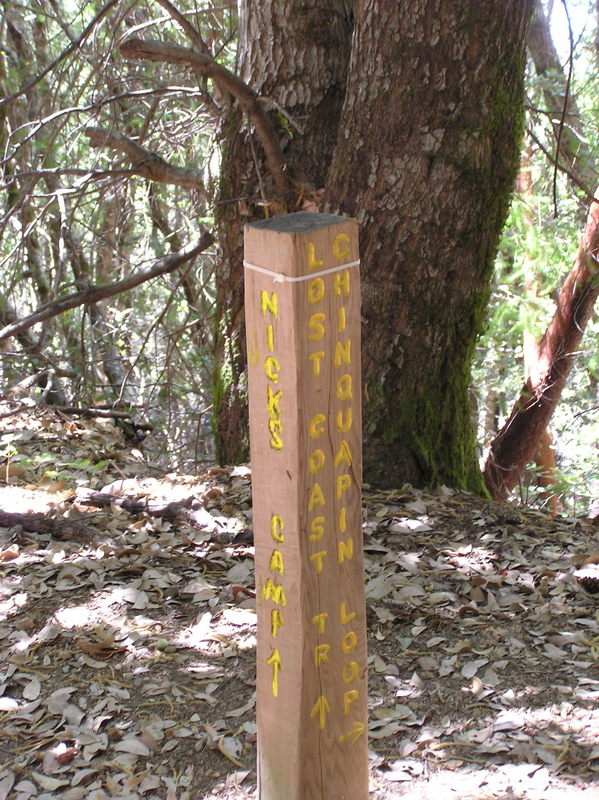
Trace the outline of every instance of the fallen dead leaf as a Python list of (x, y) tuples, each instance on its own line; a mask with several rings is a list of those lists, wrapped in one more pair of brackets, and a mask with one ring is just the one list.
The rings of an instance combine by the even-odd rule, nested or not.
[(78, 640), (78, 646), (87, 653), (96, 658), (103, 659), (107, 659), (116, 654), (126, 651), (126, 647), (115, 642), (115, 635), (111, 634), (96, 642), (88, 640)]

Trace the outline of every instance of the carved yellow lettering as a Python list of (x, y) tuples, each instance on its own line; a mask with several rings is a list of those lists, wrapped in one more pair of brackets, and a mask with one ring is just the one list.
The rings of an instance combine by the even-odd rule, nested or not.
[(337, 467), (342, 463), (346, 463), (349, 467), (352, 463), (352, 458), (350, 450), (348, 445), (346, 441), (342, 440), (338, 451), (334, 459), (334, 466)]
[(282, 585), (275, 585), (272, 580), (273, 579), (268, 578), (264, 585), (263, 594), (263, 598), (266, 600), (272, 600), (276, 605), (286, 606), (286, 600), (284, 591)]
[(352, 377), (348, 374), (343, 374), (337, 381), (336, 387), (336, 391), (337, 397), (341, 400), (349, 400), (353, 398), (352, 389)]
[(344, 332), (346, 327), (346, 316), (345, 307), (341, 306), (338, 310), (338, 332)]
[(270, 656), (267, 660), (267, 664), (271, 665), (273, 669), (272, 688), (273, 694), (276, 698), (278, 695), (278, 671), (282, 668), (282, 664), (281, 660), (280, 655), (277, 649), (275, 648)]
[(336, 495), (337, 499), (341, 499), (343, 492), (347, 490), (351, 485), (351, 478), (349, 474), (343, 474), (338, 476), (336, 482)]
[(320, 551), (315, 553), (310, 556), (310, 560), (312, 560), (315, 564), (316, 573), (319, 574), (322, 572), (323, 565), (323, 561), (327, 554), (327, 551)]
[(271, 632), (272, 638), (276, 638), (278, 630), (283, 624), (283, 616), (279, 609), (273, 609), (271, 612)]
[(347, 528), (346, 521), (346, 511), (345, 507), (341, 507), (339, 514), (339, 529), (341, 533), (345, 533)]
[(272, 324), (267, 324), (267, 347), (268, 351), (273, 352), (274, 350), (274, 337), (273, 328)]
[(308, 510), (311, 512), (316, 504), (324, 506), (325, 502), (324, 496), (321, 488), (319, 484), (315, 483), (311, 491), (309, 502)]
[(326, 418), (323, 414), (319, 413), (314, 416), (310, 422), (309, 431), (310, 436), (314, 439), (318, 439), (324, 432), (323, 424), (326, 420)]
[(315, 305), (323, 300), (325, 292), (325, 287), (323, 279), (319, 277), (311, 281), (308, 287), (308, 300), (310, 304)]
[(320, 374), (320, 361), (325, 355), (324, 351), (319, 351), (309, 355), (309, 360), (313, 362), (313, 373), (317, 378)]
[(283, 575), (284, 569), (283, 557), (280, 551), (274, 550), (271, 555), (269, 566), (269, 571), (277, 572), (281, 575)]
[(321, 695), (310, 713), (311, 718), (318, 715), (318, 726), (320, 730), (324, 729), (326, 720), (326, 713), (330, 711), (330, 706), (325, 696)]
[(359, 696), (359, 692), (356, 690), (350, 690), (344, 694), (344, 714), (349, 714), (352, 704), (358, 700)]
[(352, 426), (353, 417), (352, 412), (352, 408), (348, 407), (345, 412), (345, 419), (342, 411), (337, 412), (336, 419), (337, 428), (340, 433), (344, 433), (350, 430)]
[(267, 290), (261, 290), (261, 311), (263, 316), (266, 316), (268, 310), (272, 314), (274, 318), (278, 318), (277, 297), (276, 291), (271, 293), (273, 294), (269, 297)]
[(343, 680), (345, 684), (349, 684), (358, 677), (359, 672), (359, 668), (357, 662), (352, 661), (344, 666), (342, 674)]
[(342, 647), (343, 651), (347, 654), (353, 651), (357, 644), (357, 636), (355, 632), (351, 631), (344, 636), (342, 643)]
[(351, 741), (352, 744), (356, 744), (361, 737), (364, 733), (366, 729), (366, 724), (356, 721), (354, 721), (352, 730), (344, 734), (339, 737), (338, 741), (341, 742)]
[(274, 419), (278, 419), (281, 414), (279, 406), (279, 403), (283, 394), (281, 389), (275, 393), (270, 384), (267, 384), (267, 410), (269, 418)]
[(265, 359), (264, 366), (264, 370), (266, 375), (269, 380), (273, 381), (274, 384), (278, 383), (279, 376), (278, 371), (280, 369), (280, 365), (275, 357), (270, 356)]
[(325, 530), (324, 526), (325, 520), (325, 516), (318, 516), (313, 519), (311, 523), (311, 533), (309, 537), (310, 541), (314, 542), (319, 540), (323, 537)]
[(324, 612), (312, 618), (312, 622), (318, 625), (318, 633), (323, 636), (325, 629), (325, 622), (328, 617), (328, 612)]
[(321, 663), (329, 663), (329, 658), (330, 644), (320, 644), (315, 647), (315, 666), (319, 667)]
[(351, 560), (353, 557), (353, 539), (350, 537), (346, 542), (340, 541), (338, 544), (338, 563), (341, 564), (345, 560)]
[(343, 233), (336, 236), (334, 240), (332, 249), (334, 257), (338, 260), (342, 260), (348, 256), (350, 251), (348, 246), (350, 241), (349, 236)]
[(341, 624), (346, 624), (352, 620), (357, 616), (355, 612), (346, 613), (346, 603), (342, 602), (340, 605), (340, 614)]
[(309, 469), (312, 474), (316, 474), (322, 470), (325, 461), (325, 457), (323, 451), (318, 449), (313, 451), (309, 459)]
[(315, 251), (313, 243), (308, 243), (308, 269), (311, 270), (323, 267), (323, 260), (315, 260)]
[(334, 291), (336, 296), (340, 296), (342, 291), (347, 296), (350, 292), (350, 273), (348, 269), (346, 269), (340, 272), (339, 272), (334, 275)]
[(277, 515), (271, 515), (271, 535), (274, 540), (278, 543), (284, 543), (284, 537), (281, 532), (284, 528), (284, 524), (282, 518)]
[(270, 419), (268, 427), (271, 434), (270, 444), (271, 448), (277, 451), (281, 450), (283, 447), (283, 442), (281, 437), (283, 428), (280, 420)]
[(336, 342), (335, 346), (334, 361), (335, 367), (340, 367), (342, 361), (348, 366), (351, 362), (351, 340), (348, 338), (343, 346), (340, 342)]
[(320, 312), (311, 315), (308, 324), (308, 328), (313, 332), (308, 335), (308, 339), (316, 341), (321, 340), (325, 333), (325, 329), (322, 323), (325, 319), (325, 314)]

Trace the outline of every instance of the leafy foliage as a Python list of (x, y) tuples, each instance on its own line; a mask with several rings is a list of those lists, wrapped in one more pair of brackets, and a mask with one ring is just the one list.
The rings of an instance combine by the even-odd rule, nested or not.
[[(568, 168), (564, 155), (557, 173), (554, 165), (559, 131), (555, 125), (555, 115), (547, 111), (547, 95), (553, 91), (563, 102), (566, 61), (563, 71), (537, 76), (531, 66), (528, 77), (528, 127), (522, 169), (531, 172), (530, 189), (516, 193), (496, 264), (486, 331), (479, 343), (474, 368), (479, 438), (484, 447), (507, 418), (524, 381), (524, 337), (528, 335), (539, 341), (555, 311), (555, 298), (575, 256), (585, 218), (588, 193), (594, 191), (596, 174), (593, 164), (598, 154), (596, 59), (595, 28), (588, 17), (573, 52), (573, 69), (569, 92), (580, 114), (577, 137), (583, 132), (589, 159), (583, 163), (580, 159)], [(551, 424), (559, 470), (558, 487), (563, 509), (571, 512), (588, 509), (596, 490), (597, 394), (597, 361), (596, 344), (599, 328), (595, 314), (587, 326), (580, 354)], [(535, 484), (535, 476), (532, 468), (520, 487), (520, 500), (546, 503)], [(588, 4), (571, 4), (571, 11), (583, 12)]]

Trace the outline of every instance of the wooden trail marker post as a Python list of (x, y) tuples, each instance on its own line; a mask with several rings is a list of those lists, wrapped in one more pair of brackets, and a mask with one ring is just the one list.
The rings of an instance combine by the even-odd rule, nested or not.
[(301, 212), (245, 226), (245, 299), (249, 372), (250, 430), (258, 619), (257, 667), (258, 780), (260, 800), (368, 800), (366, 636), (362, 539), (361, 466), (360, 302), (357, 222), (332, 215)]

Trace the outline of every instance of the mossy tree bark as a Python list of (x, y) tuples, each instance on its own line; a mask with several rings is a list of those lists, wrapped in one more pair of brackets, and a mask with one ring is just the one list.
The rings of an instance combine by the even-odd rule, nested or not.
[(389, 0), (365, 0), (357, 5), (350, 75), (338, 144), (326, 187), (324, 210), (355, 216), (360, 222), (363, 294), (364, 478), (380, 486), (397, 486), (406, 481), (419, 486), (441, 482), (479, 492), (484, 490), (478, 464), (469, 404), (470, 362), (486, 309), (492, 267), (517, 172), (523, 124), (523, 89), (526, 35), (533, 0), (508, 0), (502, 3), (481, 3), (477, 0), (429, 0), (398, 4)]
[[(229, 462), (245, 455), (245, 405), (241, 251), (243, 223), (265, 212), (292, 211), (302, 206), (302, 184), (307, 194), (321, 187), (328, 167), (323, 210), (355, 216), (360, 224), (364, 297), (363, 314), (364, 459), (366, 480), (381, 486), (395, 486), (407, 481), (419, 486), (441, 482), (484, 493), (477, 457), (468, 398), (472, 352), (484, 319), (493, 262), (518, 168), (523, 121), (523, 91), (526, 35), (534, 0), (515, 0), (481, 4), (479, 0), (413, 0), (400, 4), (391, 0), (359, 0), (354, 4), (355, 20), (347, 87), (345, 69), (351, 23), (345, 2), (327, 3), (327, 25), (318, 17), (323, 7), (275, 0), (248, 5), (241, 19), (241, 76), (254, 88), (277, 103), (307, 127), (284, 144), (296, 193), (275, 203), (270, 178), (243, 119), (232, 110), (223, 134), (225, 149), (219, 225), (221, 240), (217, 334), (216, 416), (220, 458)], [(326, 38), (334, 32), (334, 48)]]

